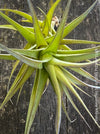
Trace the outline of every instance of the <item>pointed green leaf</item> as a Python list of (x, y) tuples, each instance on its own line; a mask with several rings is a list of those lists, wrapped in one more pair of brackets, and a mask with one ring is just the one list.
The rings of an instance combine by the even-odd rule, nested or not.
[(83, 119), (86, 124), (90, 129), (91, 130), (90, 126), (89, 125), (83, 116), (80, 112), (79, 110), (72, 99), (72, 97), (71, 97), (69, 92), (68, 91), (64, 85), (63, 88), (63, 89), (68, 99), (74, 108), (78, 113), (82, 119)]
[(65, 114), (67, 118), (70, 123), (74, 122), (73, 120), (72, 122), (69, 116), (65, 106), (64, 107), (64, 103), (62, 103), (62, 107)]
[(63, 61), (55, 58), (52, 58), (49, 62), (50, 64), (62, 66), (68, 67), (72, 67), (77, 68), (89, 66), (96, 63), (100, 61), (100, 59), (95, 60), (93, 61), (81, 63), (76, 63)]
[(19, 24), (10, 18), (6, 15), (1, 12), (0, 11), (0, 15), (12, 25), (20, 32), (20, 35), (21, 33), (23, 37), (29, 42), (33, 44), (35, 41), (35, 37), (34, 33), (33, 33)]
[(15, 57), (21, 61), (25, 63), (30, 66), (37, 68), (41, 68), (40, 69), (42, 68), (42, 63), (46, 61), (45, 60), (43, 61), (35, 60), (24, 56), (16, 52), (15, 52), (12, 50), (8, 48), (1, 44), (0, 43), (0, 47)]
[(98, 46), (96, 47), (83, 49), (74, 50), (68, 49), (70, 50), (57, 50), (57, 53), (60, 54), (77, 54), (90, 53), (95, 52), (95, 54), (97, 50), (97, 53), (100, 49), (100, 46)]
[(70, 81), (78, 85), (88, 86), (89, 87), (97, 89), (100, 89), (100, 86), (94, 86), (86, 83), (81, 80), (68, 71), (62, 67), (61, 68), (62, 70), (65, 75), (69, 80)]
[(75, 84), (70, 80), (70, 83), (75, 87), (77, 87), (75, 88), (82, 92), (89, 97), (90, 97), (92, 96), (85, 92), (85, 91)]
[(92, 75), (85, 70), (81, 68), (69, 68), (72, 70), (85, 77), (95, 82), (100, 82), (100, 80), (97, 79)]
[(70, 32), (78, 26), (87, 16), (94, 7), (96, 4), (98, 0), (96, 0), (92, 5), (91, 7), (87, 9), (84, 13), (75, 19), (66, 26), (64, 30), (63, 37), (67, 36)]
[(39, 69), (38, 74), (35, 80), (35, 81), (32, 92), (30, 101), (29, 108), (27, 116), (26, 126), (25, 129), (25, 133), (23, 134), (29, 134), (30, 129), (36, 113), (40, 100), (43, 93), (44, 89), (47, 79), (48, 76), (45, 70), (43, 69), (41, 70), (40, 71)]
[[(17, 30), (14, 26), (10, 25), (0, 25), (0, 28), (7, 29), (9, 29), (17, 31)], [(32, 27), (23, 26), (24, 28), (34, 33), (34, 28)]]
[(20, 62), (19, 60), (18, 60), (14, 63), (13, 68), (10, 75), (7, 88), (9, 91), (10, 82), (14, 72)]
[(38, 85), (39, 74), (39, 70), (37, 68), (35, 78), (33, 86), (31, 95), (30, 100), (29, 106), (28, 109), (27, 118), (26, 122), (25, 131), (29, 131), (31, 127), (31, 123), (29, 126), (30, 119), (31, 121), (31, 116), (33, 108), (35, 103), (34, 103), (36, 98), (36, 94)]
[(73, 82), (74, 83), (78, 85), (83, 85), (78, 78), (68, 71), (66, 71), (68, 70), (63, 68), (63, 67), (60, 67), (63, 72), (67, 78)]
[(57, 96), (57, 109), (56, 122), (56, 134), (59, 134), (60, 129), (61, 117), (61, 93), (58, 81), (56, 77), (55, 69), (53, 65), (51, 65), (47, 64), (46, 66), (45, 64), (45, 67), (47, 71), (49, 74), (51, 82), (54, 88), (55, 92)]
[[(24, 64), (23, 64), (20, 69), (13, 83), (12, 84), (8, 94), (7, 95), (9, 94), (9, 96), (14, 92), (12, 91), (18, 90), (20, 88), (20, 84), (19, 84), (22, 80), (24, 76), (27, 71), (28, 67), (28, 65)], [(16, 62), (12, 71), (11, 74), (12, 76), (13, 70), (14, 72), (16, 68), (19, 63), (19, 61), (16, 61)], [(10, 77), (11, 77), (11, 76), (10, 75)], [(22, 85), (21, 84), (21, 86), (22, 86)], [(16, 90), (16, 88), (17, 88), (17, 89)]]
[(87, 40), (83, 40), (71, 39), (63, 39), (61, 42), (61, 44), (68, 44), (66, 45), (74, 44), (83, 44), (81, 45), (86, 44), (100, 44), (100, 42), (92, 41)]
[(37, 47), (43, 46), (47, 46), (47, 44), (44, 38), (38, 23), (38, 19), (37, 19), (35, 11), (32, 4), (30, 0), (28, 0), (29, 7), (34, 21), (33, 20), (34, 24), (34, 27), (36, 40)]
[[(0, 9), (0, 11), (5, 11), (14, 13), (19, 15), (26, 19), (27, 20), (23, 20), (22, 18), (22, 22), (26, 22), (33, 23), (32, 16), (24, 12), (18, 10), (10, 9)], [(40, 26), (42, 26), (42, 24), (43, 22), (39, 20), (38, 21)]]
[(26, 81), (32, 74), (34, 70), (34, 68), (30, 67), (26, 66), (28, 65), (23, 64), (15, 80), (12, 85), (5, 98), (3, 102), (0, 107), (1, 110), (3, 106), (4, 108), (4, 106), (14, 95), (18, 90), (18, 89), (22, 87), (22, 86)]
[(18, 98), (17, 96), (16, 106), (18, 104), (20, 97), (24, 84), (23, 84), (21, 88), (19, 89)]
[(96, 52), (98, 53), (91, 53), (87, 54), (89, 53), (83, 54), (55, 54), (54, 56), (59, 59), (64, 61), (71, 62), (80, 62), (85, 61), (90, 59), (95, 58), (100, 56), (100, 52)]
[(0, 28), (6, 29), (17, 30), (16, 28), (15, 28), (11, 25), (0, 25)]
[(24, 12), (18, 10), (8, 9), (0, 9), (0, 11), (3, 11), (12, 12), (21, 16), (27, 19), (28, 20), (30, 20), (28, 21), (32, 23), (32, 16)]
[(30, 124), (31, 118), (34, 120), (34, 118), (31, 117), (32, 111), (34, 107), (36, 95), (38, 84), (39, 74), (39, 70), (36, 70), (35, 80), (34, 83), (31, 95), (30, 100), (29, 106), (28, 110), (26, 123), (25, 130), (25, 134), (28, 133), (29, 133), (31, 126), (31, 122)]
[(71, 91), (76, 97), (86, 110), (95, 123), (98, 127), (99, 128), (100, 128), (99, 124), (98, 124), (93, 116), (90, 112), (85, 104), (79, 95), (76, 91), (67, 80), (66, 86), (67, 85), (69, 89), (70, 91), (71, 89)]
[(56, 0), (56, 1), (49, 10), (46, 16), (46, 18), (43, 23), (45, 24), (43, 31), (43, 33), (46, 37), (48, 35), (50, 30), (52, 18), (54, 13), (55, 9), (61, 0)]

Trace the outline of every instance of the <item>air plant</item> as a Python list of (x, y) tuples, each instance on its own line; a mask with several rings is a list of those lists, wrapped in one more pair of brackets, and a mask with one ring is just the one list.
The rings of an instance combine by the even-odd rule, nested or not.
[[(15, 60), (15, 63), (11, 73), (10, 80), (15, 70), (20, 62), (23, 63), (18, 73), (7, 94), (5, 98), (0, 107), (1, 110), (10, 99), (14, 96), (16, 92), (20, 93), (24, 84), (33, 73), (35, 73), (35, 78), (30, 99), (25, 128), (25, 134), (29, 134), (31, 126), (34, 120), (36, 112), (46, 85), (47, 81), (49, 80), (53, 87), (54, 91), (56, 95), (57, 106), (56, 115), (56, 122), (55, 124), (56, 134), (59, 134), (61, 121), (61, 107), (67, 116), (67, 112), (63, 100), (63, 94), (65, 94), (67, 98), (78, 113), (88, 126), (90, 128), (89, 124), (87, 122), (75, 104), (70, 94), (70, 92), (77, 98), (82, 105), (98, 127), (100, 128), (99, 124), (98, 124), (93, 116), (90, 112), (78, 93), (77, 89), (88, 95), (84, 90), (80, 88), (81, 85), (86, 86), (93, 88), (99, 89), (100, 87), (87, 84), (78, 78), (71, 72), (73, 71), (91, 80), (91, 81), (95, 81), (100, 82), (99, 80), (98, 80), (84, 69), (83, 68), (91, 65), (96, 63), (100, 61), (100, 42), (84, 40), (66, 39), (65, 37), (75, 29), (87, 16), (96, 4), (97, 0), (82, 14), (78, 17), (66, 25), (66, 23), (71, 2), (71, 0), (69, 0), (66, 7), (60, 24), (56, 32), (53, 25), (52, 27), (52, 20), (55, 9), (61, 0), (56, 0), (56, 1), (49, 10), (43, 21), (38, 20), (33, 6), (30, 0), (28, 0), (28, 4), (31, 12), (31, 15), (21, 11), (10, 9), (0, 9), (0, 15), (11, 24), (9, 25), (0, 25), (0, 28), (12, 29), (17, 31), (26, 39), (27, 43), (23, 49), (19, 49), (9, 48), (5, 46), (0, 43), (0, 51), (5, 51), (9, 54), (0, 54), (0, 59), (11, 60)], [(3, 11), (12, 12), (21, 16), (25, 18), (24, 22), (33, 23), (33, 27), (25, 26), (20, 25), (20, 24), (13, 20), (5, 14), (4, 15)], [(96, 46), (91, 48), (79, 49), (74, 50), (70, 48), (70, 44), (96, 44)], [(97, 51), (95, 54), (95, 50)], [(70, 121), (69, 117), (68, 118)]]

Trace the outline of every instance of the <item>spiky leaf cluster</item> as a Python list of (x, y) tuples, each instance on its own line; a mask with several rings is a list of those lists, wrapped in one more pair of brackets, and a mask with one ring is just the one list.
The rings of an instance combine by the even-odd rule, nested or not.
[[(77, 27), (87, 16), (96, 4), (97, 2), (96, 0), (85, 12), (75, 19), (66, 25), (66, 23), (71, 2), (71, 0), (68, 0), (68, 2), (63, 15), (62, 20), (56, 33), (52, 23), (52, 19), (55, 9), (61, 0), (57, 0), (52, 6), (45, 17), (43, 21), (38, 20), (34, 9), (32, 4), (30, 0), (28, 0), (29, 7), (32, 15), (27, 14), (27, 13), (16, 10), (8, 9), (0, 9), (0, 15), (11, 24), (9, 25), (0, 25), (0, 28), (4, 28), (18, 31), (22, 36), (26, 39), (27, 43), (23, 49), (11, 49), (1, 44), (0, 45), (1, 51), (5, 51), (9, 54), (0, 54), (0, 59), (11, 60), (15, 60), (15, 63), (11, 73), (10, 80), (15, 70), (20, 62), (23, 63), (16, 77), (5, 98), (0, 107), (1, 110), (5, 105), (14, 95), (19, 90), (19, 96), (21, 91), (24, 84), (31, 75), (35, 72), (35, 79), (32, 90), (28, 111), (25, 130), (25, 134), (29, 134), (30, 129), (33, 121), (34, 121), (35, 115), (47, 82), (50, 81), (53, 87), (55, 93), (57, 97), (57, 104), (56, 127), (56, 134), (59, 134), (60, 129), (61, 117), (61, 107), (62, 107), (69, 120), (70, 120), (63, 102), (63, 94), (65, 94), (75, 109), (83, 119), (88, 126), (90, 127), (85, 119), (82, 115), (77, 107), (74, 102), (70, 94), (70, 91), (76, 97), (86, 110), (97, 126), (100, 127), (86, 106), (78, 93), (77, 94), (76, 88), (84, 93), (88, 95), (85, 91), (80, 88), (81, 85), (99, 89), (100, 87), (96, 86), (90, 85), (82, 81), (69, 71), (69, 69), (91, 80), (92, 81), (96, 81), (100, 82), (100, 81), (95, 79), (90, 73), (83, 69), (83, 67), (89, 66), (99, 61), (100, 53), (100, 45), (99, 47), (100, 42), (84, 40), (66, 39), (65, 37)], [(31, 23), (33, 24), (33, 27), (29, 27), (20, 25), (20, 24), (13, 20), (5, 14), (4, 15), (3, 11), (12, 12), (21, 16), (25, 18), (24, 22)], [(74, 50), (70, 49), (70, 44), (98, 44), (97, 46), (90, 48)], [(97, 53), (94, 53), (96, 49)], [(97, 58), (97, 60), (94, 59)]]

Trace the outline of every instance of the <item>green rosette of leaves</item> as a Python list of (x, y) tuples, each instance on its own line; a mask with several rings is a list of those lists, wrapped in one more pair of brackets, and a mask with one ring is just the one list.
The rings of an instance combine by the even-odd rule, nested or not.
[[(9, 82), (10, 82), (12, 76), (19, 63), (21, 62), (23, 63), (18, 73), (7, 94), (5, 98), (0, 107), (1, 110), (9, 100), (13, 97), (15, 93), (19, 91), (19, 98), (22, 88), (24, 84), (31, 75), (35, 72), (35, 78), (30, 99), (26, 122), (25, 130), (25, 134), (29, 134), (31, 126), (32, 126), (39, 103), (46, 86), (49, 80), (53, 87), (54, 91), (56, 95), (57, 106), (56, 113), (56, 121), (55, 126), (56, 134), (59, 134), (61, 121), (61, 109), (63, 109), (70, 122), (70, 119), (65, 108), (62, 95), (65, 94), (67, 98), (78, 113), (88, 126), (91, 129), (89, 125), (75, 104), (70, 94), (70, 91), (77, 98), (82, 105), (98, 127), (100, 128), (99, 124), (98, 124), (93, 116), (90, 112), (85, 104), (76, 90), (77, 89), (84, 93), (88, 95), (84, 90), (80, 88), (81, 85), (86, 86), (93, 88), (100, 89), (100, 87), (96, 86), (90, 85), (82, 81), (78, 77), (71, 73), (73, 71), (91, 80), (91, 81), (95, 81), (100, 82), (100, 81), (95, 78), (89, 73), (85, 70), (83, 68), (91, 65), (96, 63), (100, 61), (100, 42), (84, 40), (66, 39), (65, 37), (77, 27), (87, 16), (96, 4), (97, 0), (82, 14), (78, 17), (66, 25), (66, 23), (71, 2), (71, 0), (69, 0), (65, 9), (61, 22), (56, 32), (51, 25), (52, 19), (55, 9), (61, 0), (56, 0), (56, 1), (49, 10), (43, 21), (38, 20), (34, 9), (32, 4), (30, 0), (28, 0), (28, 4), (31, 12), (31, 15), (21, 11), (9, 9), (0, 9), (0, 14), (4, 19), (10, 23), (10, 25), (0, 25), (0, 28), (4, 28), (18, 31), (26, 40), (27, 42), (26, 46), (22, 49), (17, 49), (9, 48), (5, 46), (0, 43), (0, 51), (5, 51), (9, 54), (0, 54), (0, 59), (9, 60), (15, 60), (14, 66), (12, 70)], [(3, 11), (12, 12), (21, 16), (25, 18), (24, 22), (33, 23), (33, 27), (29, 27), (20, 25), (20, 24), (13, 20), (5, 14), (4, 15)], [(73, 50), (70, 48), (70, 44), (96, 44), (95, 47), (83, 49)]]

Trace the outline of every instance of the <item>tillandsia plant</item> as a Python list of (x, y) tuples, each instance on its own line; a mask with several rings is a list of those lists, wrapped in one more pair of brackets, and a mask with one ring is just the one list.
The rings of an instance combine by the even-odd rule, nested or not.
[[(16, 30), (26, 39), (27, 43), (23, 49), (17, 49), (9, 48), (1, 44), (0, 45), (1, 51), (5, 51), (9, 54), (0, 54), (0, 59), (11, 60), (15, 60), (14, 66), (12, 70), (9, 82), (10, 82), (12, 76), (19, 63), (21, 62), (23, 63), (18, 73), (7, 94), (5, 98), (0, 107), (1, 110), (6, 104), (14, 95), (15, 93), (19, 91), (19, 97), (23, 86), (30, 76), (35, 72), (35, 78), (31, 95), (30, 100), (27, 116), (25, 130), (25, 134), (29, 134), (31, 126), (34, 120), (37, 109), (43, 93), (47, 84), (48, 80), (50, 81), (53, 87), (54, 91), (56, 95), (57, 106), (56, 115), (56, 122), (55, 124), (56, 134), (59, 134), (61, 121), (61, 109), (63, 109), (65, 113), (69, 120), (70, 120), (63, 102), (63, 94), (65, 94), (67, 98), (78, 113), (88, 126), (91, 129), (89, 125), (75, 104), (70, 94), (70, 91), (77, 98), (82, 105), (98, 127), (100, 128), (99, 124), (98, 124), (93, 116), (90, 112), (78, 93), (76, 89), (77, 89), (84, 93), (88, 95), (85, 91), (81, 89), (80, 85), (87, 86), (93, 88), (100, 89), (100, 87), (91, 85), (84, 82), (75, 76), (72, 72), (73, 71), (95, 82), (95, 81), (100, 82), (100, 80), (97, 79), (85, 70), (83, 67), (87, 67), (100, 61), (100, 42), (84, 40), (66, 39), (65, 37), (77, 27), (87, 16), (96, 4), (97, 0), (82, 14), (78, 17), (66, 25), (66, 23), (71, 2), (71, 0), (68, 0), (62, 19), (57, 31), (55, 31), (54, 26), (52, 22), (53, 14), (57, 6), (61, 0), (57, 0), (51, 7), (46, 15), (44, 13), (44, 20), (42, 21), (38, 20), (33, 6), (30, 0), (28, 0), (28, 4), (31, 12), (31, 15), (21, 11), (9, 9), (0, 9), (0, 15), (11, 24), (9, 25), (0, 25), (0, 28), (4, 28), (9, 29)], [(5, 14), (4, 15), (3, 11), (12, 12), (21, 16), (25, 18), (24, 22), (33, 23), (33, 27), (25, 26), (20, 25), (20, 24), (13, 20)], [(96, 44), (95, 47), (89, 48), (72, 50), (70, 47), (70, 44)], [(96, 49), (96, 54), (95, 52)], [(96, 61), (95, 59), (96, 56)]]

